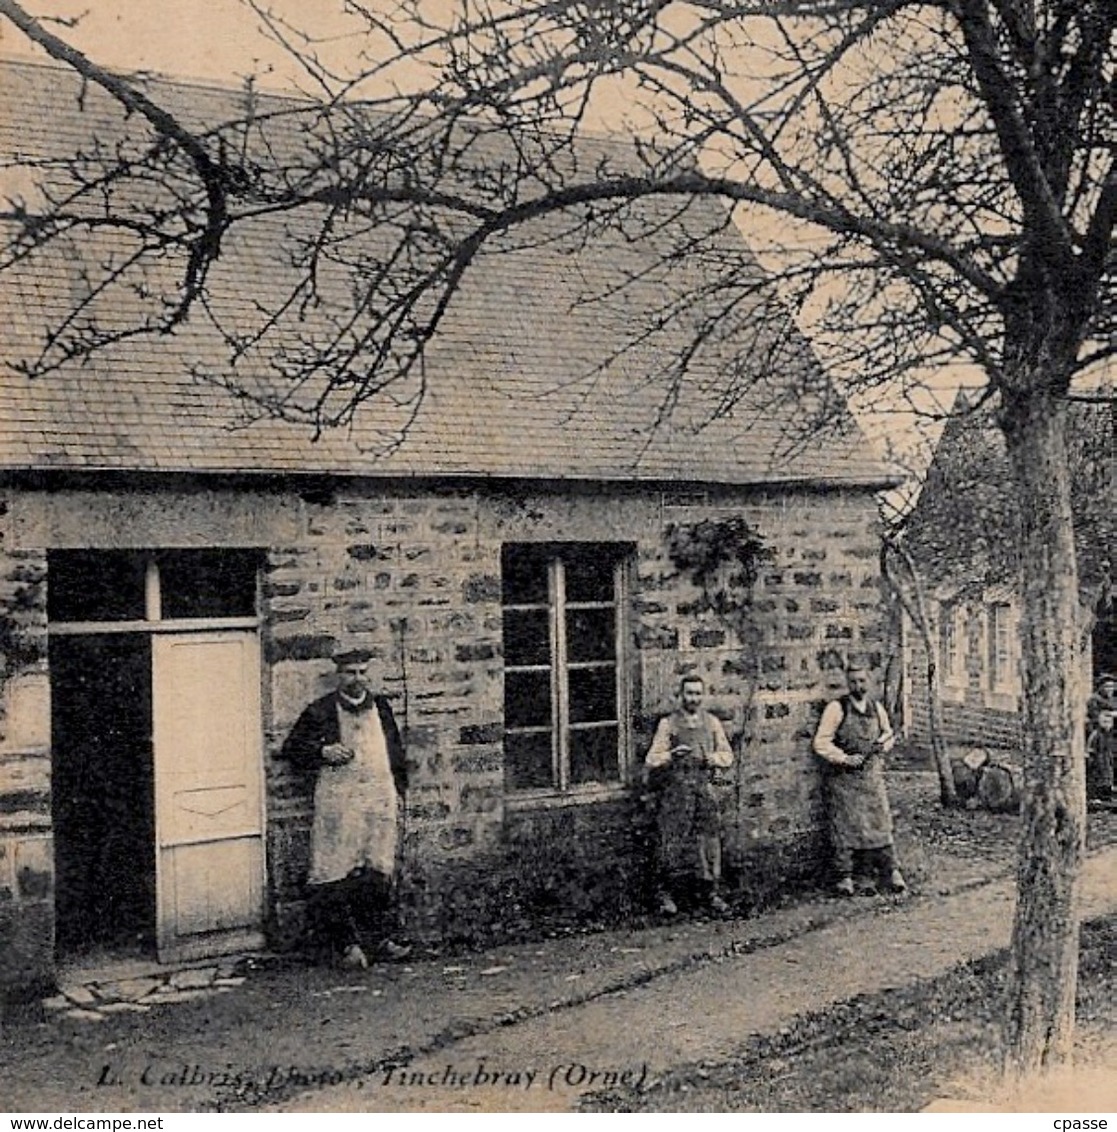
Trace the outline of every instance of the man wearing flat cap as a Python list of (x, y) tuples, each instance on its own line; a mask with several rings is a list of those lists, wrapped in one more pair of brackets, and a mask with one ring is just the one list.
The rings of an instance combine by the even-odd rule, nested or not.
[(299, 717), (280, 753), (303, 773), (313, 796), (313, 821), (308, 879), (312, 907), (321, 931), (345, 967), (362, 968), (369, 966), (361, 935), (379, 935), (381, 949), (396, 958), (405, 951), (388, 937), (392, 884), (396, 874), (401, 809), (406, 788), (406, 767), (401, 736), (386, 696), (374, 694), (367, 682), (371, 655), (367, 650), (351, 649), (334, 655), (338, 681), (334, 691), (312, 702)]

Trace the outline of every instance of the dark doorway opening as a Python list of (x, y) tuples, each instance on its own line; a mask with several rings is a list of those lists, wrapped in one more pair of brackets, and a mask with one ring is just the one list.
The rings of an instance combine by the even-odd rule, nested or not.
[(56, 940), (60, 956), (80, 956), (102, 951), (127, 954), (148, 954), (154, 951), (156, 913), (151, 664), (150, 636), (138, 633), (59, 636), (50, 641), (53, 765), (52, 801), (56, 868)]

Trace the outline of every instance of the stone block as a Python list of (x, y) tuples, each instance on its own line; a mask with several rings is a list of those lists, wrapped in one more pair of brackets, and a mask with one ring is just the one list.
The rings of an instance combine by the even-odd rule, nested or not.
[(319, 633), (279, 635), (273, 635), (265, 638), (265, 657), (268, 663), (274, 664), (287, 660), (310, 660), (331, 658), (337, 646), (337, 639), (334, 635)]
[(463, 584), (463, 599), (470, 604), (475, 604), (497, 602), (501, 601), (502, 591), (501, 579), (497, 575), (483, 574), (477, 574), (469, 577)]
[(709, 628), (701, 628), (693, 631), (690, 636), (690, 643), (692, 648), (715, 648), (723, 646), (726, 641), (726, 633), (723, 629)]
[(407, 742), (409, 750), (418, 752), (433, 750), (439, 745), (443, 734), (442, 729), (434, 725), (428, 724), (419, 724), (409, 727), (407, 734)]
[(24, 900), (39, 900), (48, 898), (53, 890), (54, 868), (52, 838), (41, 837), (15, 841), (14, 867), (17, 895)]
[(447, 634), (464, 635), (474, 633), (476, 626), (476, 618), (472, 612), (464, 610), (447, 610), (429, 614), (427, 620), (429, 633), (436, 635), (443, 635)]
[(174, 988), (183, 990), (204, 988), (212, 985), (218, 974), (217, 967), (203, 967), (201, 968), (191, 968), (175, 972), (170, 979), (170, 983)]
[(455, 518), (439, 520), (432, 524), (431, 528), (434, 532), (442, 535), (455, 536), (459, 536), (467, 534), (471, 529), (470, 524), (464, 520)]
[(638, 649), (645, 650), (652, 650), (675, 651), (679, 646), (679, 629), (672, 627), (659, 627), (642, 625), (637, 628), (635, 636), (635, 642)]
[(268, 618), (270, 622), (276, 625), (303, 622), (309, 620), (312, 611), (308, 606), (289, 608), (274, 608), (269, 611)]
[(20, 752), (49, 751), (51, 742), (51, 707), (49, 677), (45, 672), (25, 672), (14, 674), (6, 683), (3, 692), (4, 736), (0, 749)]
[(463, 726), (459, 732), (459, 741), (461, 745), (479, 745), (499, 743), (503, 740), (503, 722), (493, 722), (484, 724)]
[(40, 997), (54, 987), (53, 907), (49, 901), (37, 901), (0, 905), (0, 997), (7, 1001), (28, 1001)]
[(463, 813), (498, 814), (503, 809), (504, 793), (503, 787), (499, 785), (477, 785), (467, 784), (462, 788), (460, 796), (460, 807)]
[(472, 775), (485, 775), (502, 773), (504, 764), (503, 752), (499, 750), (469, 750), (454, 752), (451, 756), (451, 768), (455, 774)]
[(264, 588), (264, 598), (270, 599), (295, 596), (302, 591), (303, 583), (299, 580), (292, 581), (269, 581)]
[(349, 545), (346, 549), (347, 555), (356, 562), (368, 562), (391, 561), (395, 559), (395, 548), (390, 546), (385, 547), (375, 545), (371, 543), (360, 543)]
[(475, 839), (474, 832), (471, 828), (464, 826), (454, 826), (440, 829), (437, 836), (438, 845), (443, 851), (457, 852), (473, 844)]
[(134, 1003), (143, 998), (162, 984), (160, 979), (149, 977), (140, 977), (101, 984), (98, 988), (99, 993), (102, 998), (122, 1002), (126, 1001)]

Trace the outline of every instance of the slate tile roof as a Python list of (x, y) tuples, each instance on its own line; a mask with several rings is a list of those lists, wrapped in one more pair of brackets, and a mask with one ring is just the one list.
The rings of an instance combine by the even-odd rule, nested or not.
[[(924, 485), (908, 523), (906, 538), (911, 552), (929, 583), (952, 592), (975, 584), (985, 587), (1014, 586), (1018, 568), (1019, 521), (1004, 438), (987, 409), (969, 411), (964, 392), (960, 394), (955, 414), (943, 430)], [(1078, 402), (1069, 406), (1068, 441), (1074, 526), (1080, 584), (1087, 593), (1095, 589), (1110, 571), (1117, 548), (1117, 460), (1114, 407), (1103, 403)]]
[[(377, 476), (463, 476), (745, 484), (794, 483), (879, 487), (891, 477), (843, 407), (825, 409), (832, 396), (807, 343), (779, 309), (754, 307), (709, 341), (690, 366), (682, 395), (674, 398), (665, 362), (682, 345), (682, 328), (628, 345), (701, 271), (715, 269), (718, 256), (749, 256), (743, 241), (714, 202), (700, 202), (678, 215), (678, 202), (652, 201), (637, 210), (642, 236), (604, 231), (584, 246), (563, 237), (560, 222), (539, 223), (482, 260), (469, 274), (421, 368), (425, 391), (417, 410), (384, 397), (363, 406), (351, 424), (314, 437), (308, 426), (255, 417), (218, 385), (233, 375), (217, 324), (200, 309), (173, 335), (132, 338), (85, 363), (30, 380), (3, 366), (0, 375), (0, 468), (345, 474)], [(0, 64), (0, 155), (61, 156), (119, 136), (125, 127), (115, 105), (94, 88), (84, 90), (69, 70), (10, 61)], [(0, 275), (0, 319), (4, 361), (26, 358), (40, 345), (46, 323), (70, 311), (81, 263), (112, 250), (88, 241), (80, 247), (60, 245)], [(264, 219), (229, 243), (211, 277), (212, 306), (225, 326), (248, 326), (283, 293), (285, 222)], [(187, 121), (221, 121), (238, 96), (226, 90), (159, 81), (155, 93)], [(716, 232), (703, 261), (661, 264), (658, 256), (677, 239), (682, 226)], [(273, 355), (259, 349), (240, 360), (235, 379), (255, 392), (279, 386)], [(268, 339), (269, 349), (297, 348), (303, 327), (289, 321)], [(801, 423), (823, 408), (833, 426), (805, 440)], [(587, 296), (613, 293), (608, 300), (586, 302)], [(711, 312), (695, 310), (692, 326)], [(640, 281), (617, 290), (620, 279)]]

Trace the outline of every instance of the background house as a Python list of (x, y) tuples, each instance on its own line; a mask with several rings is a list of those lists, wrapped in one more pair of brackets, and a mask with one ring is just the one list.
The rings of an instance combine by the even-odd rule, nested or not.
[[(1018, 517), (1008, 483), (1010, 473), (1004, 441), (987, 410), (970, 411), (963, 392), (940, 439), (924, 486), (907, 524), (905, 539), (928, 592), (941, 686), (946, 743), (963, 746), (1014, 747), (1019, 743), (1021, 681), (1016, 546)], [(1074, 520), (1084, 635), (1082, 687), (1088, 689), (1093, 675), (1117, 667), (1117, 617), (1114, 612), (1111, 576), (1117, 506), (1114, 466), (1114, 409), (1112, 404), (1082, 402), (1071, 405), (1069, 436)], [(918, 745), (928, 744), (925, 686), (926, 657), (920, 636), (908, 626), (904, 636), (905, 721), (909, 737)]]
[[(404, 929), (417, 939), (472, 939), (517, 930), (532, 917), (618, 915), (641, 900), (639, 767), (651, 720), (671, 707), (679, 674), (700, 671), (741, 752), (723, 787), (731, 864), (739, 891), (758, 893), (809, 875), (819, 855), (818, 783), (807, 740), (849, 649), (880, 659), (878, 535), (873, 494), (889, 478), (846, 416), (807, 446), (791, 442), (798, 385), (824, 386), (808, 347), (786, 322), (772, 327), (772, 348), (716, 340), (695, 359), (684, 397), (666, 415), (663, 358), (649, 349), (621, 350), (633, 322), (669, 301), (680, 268), (656, 268), (658, 242), (603, 232), (587, 247), (541, 237), (480, 264), (426, 357), (427, 394), (406, 430), (370, 405), (349, 428), (322, 435), (271, 419), (247, 421), (225, 390), (195, 377), (199, 361), (219, 370), (226, 356), (217, 329), (199, 314), (169, 338), (132, 338), (77, 366), (30, 380), (6, 367), (0, 379), (0, 605), (3, 729), (0, 745), (0, 984), (27, 988), (92, 948), (174, 959), (299, 938), (310, 802), (275, 754), (301, 708), (324, 689), (338, 645), (372, 647), (404, 728), (411, 774), (403, 868)], [(2, 69), (0, 149), (56, 156), (130, 128), (112, 103), (65, 71), (14, 63)], [(756, 526), (771, 554), (755, 584), (748, 624), (727, 625), (670, 553), (680, 528), (743, 517)], [(84, 246), (8, 270), (0, 296), (7, 362), (34, 351), (48, 317), (70, 309)], [(210, 282), (216, 303), (251, 312), (279, 283), (274, 228), (228, 249)], [(704, 204), (685, 214), (653, 201), (648, 226), (666, 239), (677, 224), (716, 228), (737, 255), (741, 238)], [(191, 115), (220, 119), (233, 93), (160, 83), (159, 96)], [(756, 392), (725, 399), (727, 377), (754, 369), (762, 379)], [(615, 305), (577, 301), (639, 276)]]

